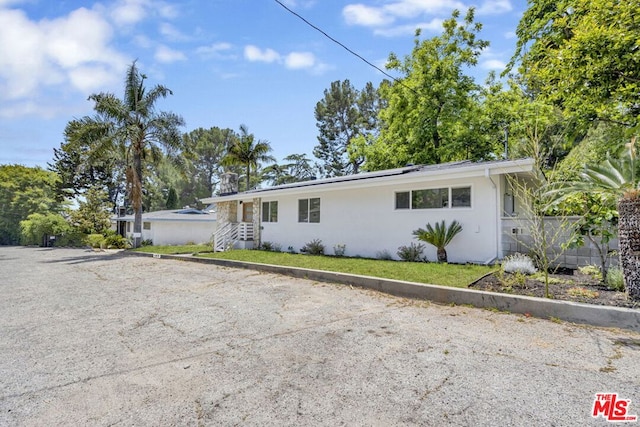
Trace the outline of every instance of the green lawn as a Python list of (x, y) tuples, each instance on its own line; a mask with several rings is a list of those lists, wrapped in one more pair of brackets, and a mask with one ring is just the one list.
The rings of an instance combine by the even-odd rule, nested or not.
[(252, 250), (235, 250), (226, 252), (210, 253), (203, 253), (199, 255), (203, 257), (242, 261), (285, 266), (354, 274), (391, 279), (464, 288), (477, 279), (496, 269), (488, 266), (427, 263), (415, 263), (344, 257), (316, 256)]

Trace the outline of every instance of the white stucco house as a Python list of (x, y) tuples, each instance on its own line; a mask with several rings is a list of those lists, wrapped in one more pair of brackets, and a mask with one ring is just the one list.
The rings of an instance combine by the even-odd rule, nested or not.
[[(256, 247), (262, 242), (276, 243), (285, 250), (290, 247), (297, 251), (310, 241), (320, 238), (330, 255), (335, 245), (346, 245), (346, 256), (376, 257), (381, 251), (386, 251), (395, 257), (398, 247), (416, 242), (411, 232), (430, 223), (456, 220), (464, 227), (447, 248), (450, 262), (488, 263), (505, 256), (505, 249), (502, 237), (505, 226), (503, 222), (512, 216), (517, 206), (507, 184), (506, 176), (516, 176), (522, 179), (533, 179), (537, 174), (532, 159), (480, 162), (462, 161), (436, 165), (409, 166), (396, 169), (302, 182), (237, 193), (227, 185), (228, 177), (223, 179), (220, 195), (201, 200), (205, 203), (216, 203), (218, 228), (215, 237), (215, 250), (223, 250), (233, 247)], [(425, 254), (429, 260), (436, 260), (436, 249), (428, 245)], [(238, 181), (232, 176), (231, 183)]]
[[(180, 245), (190, 243), (210, 243), (216, 230), (216, 212), (210, 208), (203, 210), (191, 208), (184, 209), (155, 211), (142, 214), (142, 240), (149, 240), (154, 245)], [(127, 238), (132, 238), (134, 219), (132, 215), (111, 218), (117, 232)]]

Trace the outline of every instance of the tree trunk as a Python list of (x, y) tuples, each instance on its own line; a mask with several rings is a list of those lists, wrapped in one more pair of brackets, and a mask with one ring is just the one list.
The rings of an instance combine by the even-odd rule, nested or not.
[(438, 248), (437, 251), (437, 256), (438, 262), (442, 262), (446, 263), (448, 262), (447, 255), (445, 248)]
[(632, 194), (623, 197), (618, 201), (619, 221), (619, 246), (620, 262), (623, 273), (625, 286), (629, 296), (633, 300), (640, 301), (640, 194)]
[(132, 203), (134, 210), (134, 226), (133, 231), (134, 235), (133, 242), (133, 247), (136, 248), (140, 247), (142, 239), (142, 156), (141, 150), (134, 149), (134, 170), (132, 186)]

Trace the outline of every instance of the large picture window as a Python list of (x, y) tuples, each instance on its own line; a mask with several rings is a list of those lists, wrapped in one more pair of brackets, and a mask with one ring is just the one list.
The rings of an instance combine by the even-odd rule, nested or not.
[(449, 196), (447, 188), (442, 188), (438, 189), (417, 190), (412, 191), (412, 209), (428, 209), (445, 208), (449, 206)]
[(312, 198), (308, 199), (298, 199), (298, 222), (307, 223), (320, 223), (320, 198)]
[(262, 222), (277, 222), (278, 216), (278, 201), (272, 201), (268, 202), (262, 202)]
[(424, 189), (400, 192), (395, 193), (395, 210), (414, 209), (435, 209), (450, 208), (471, 207), (471, 187), (462, 187), (450, 188), (446, 188)]

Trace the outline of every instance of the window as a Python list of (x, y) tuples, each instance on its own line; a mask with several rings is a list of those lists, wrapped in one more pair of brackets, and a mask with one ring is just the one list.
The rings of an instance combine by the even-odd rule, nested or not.
[(131, 222), (127, 222), (126, 225), (126, 231), (129, 232), (131, 231)]
[(457, 188), (448, 188), (424, 189), (400, 192), (395, 192), (395, 210), (406, 209), (435, 209), (450, 208), (471, 207), (471, 187), (461, 187)]
[(471, 207), (471, 187), (463, 187), (461, 188), (452, 188), (451, 193), (452, 207)]
[(412, 209), (425, 209), (444, 208), (448, 207), (449, 198), (448, 189), (446, 188), (442, 188), (438, 189), (418, 190), (412, 192)]
[(150, 230), (151, 228), (151, 223), (149, 222), (143, 222), (143, 229), (146, 230)]
[(312, 198), (308, 199), (298, 199), (298, 222), (316, 223), (320, 223), (320, 198)]
[(278, 201), (272, 201), (270, 202), (262, 202), (262, 222), (277, 222), (278, 212)]
[(408, 192), (399, 192), (395, 193), (395, 208), (398, 209), (409, 209), (410, 207), (410, 192), (406, 191)]

